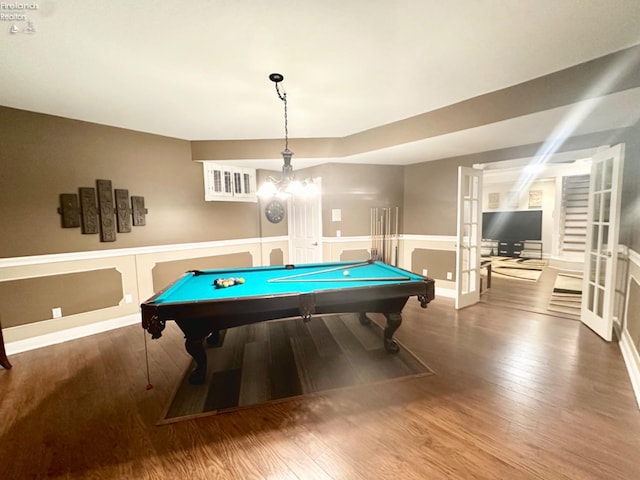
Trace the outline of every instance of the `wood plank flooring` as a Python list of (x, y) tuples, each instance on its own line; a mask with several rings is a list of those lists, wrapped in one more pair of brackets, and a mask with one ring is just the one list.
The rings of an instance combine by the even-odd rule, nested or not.
[[(579, 316), (564, 312), (553, 311), (548, 309), (557, 275), (564, 271), (547, 266), (543, 268), (540, 278), (535, 282), (524, 280), (506, 278), (496, 275), (492, 275), (492, 286), (481, 294), (481, 302), (487, 303), (491, 305), (498, 305), (556, 316), (568, 319), (579, 320)], [(485, 283), (486, 278), (482, 278)]]
[(153, 389), (146, 391), (143, 331), (136, 325), (12, 356), (13, 370), (0, 370), (0, 478), (4, 480), (49, 478), (62, 479), (398, 479), (640, 479), (640, 415), (618, 345), (602, 341), (579, 322), (484, 302), (456, 312), (450, 299), (438, 298), (424, 311), (413, 298), (405, 308), (403, 324), (395, 336), (435, 371), (434, 375), (393, 383), (393, 387), (349, 390), (162, 426), (154, 425), (189, 361), (179, 329), (170, 322), (162, 339), (148, 342)]

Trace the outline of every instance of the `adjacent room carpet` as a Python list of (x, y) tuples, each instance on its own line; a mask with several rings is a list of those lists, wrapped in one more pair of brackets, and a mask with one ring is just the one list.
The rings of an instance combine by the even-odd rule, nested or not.
[(540, 277), (543, 269), (547, 262), (545, 260), (501, 257), (493, 257), (491, 261), (492, 265), (492, 275), (502, 276), (508, 278), (536, 282)]
[(558, 273), (555, 280), (553, 292), (551, 296), (548, 308), (549, 310), (579, 317), (580, 315), (582, 296), (582, 275), (566, 273)]
[(222, 332), (220, 345), (207, 348), (208, 363), (207, 380), (204, 385), (190, 385), (186, 378), (194, 365), (190, 365), (159, 423), (168, 423), (205, 415), (210, 415), (311, 394), (377, 382), (388, 382), (410, 377), (433, 374), (431, 370), (403, 346), (397, 354), (388, 354), (383, 347), (381, 327), (373, 321), (366, 325), (361, 324), (356, 314), (316, 316), (306, 323), (301, 318), (278, 320), (237, 327)]

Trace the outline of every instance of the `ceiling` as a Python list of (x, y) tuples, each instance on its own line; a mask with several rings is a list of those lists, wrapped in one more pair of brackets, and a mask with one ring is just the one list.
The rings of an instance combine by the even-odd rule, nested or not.
[[(188, 140), (232, 140), (282, 138), (284, 134), (283, 106), (268, 75), (273, 72), (283, 73), (288, 103), (288, 126), (293, 151), (295, 138), (343, 137), (419, 115), (549, 74), (640, 43), (640, 2), (636, 0), (587, 1), (561, 0), (514, 1), (510, 0), (384, 0), (271, 0), (194, 0), (186, 1), (121, 0), (42, 0), (28, 4), (38, 8), (0, 12), (20, 16), (0, 22), (0, 87), (0, 105)], [(599, 110), (597, 119), (575, 116), (585, 108), (570, 105), (393, 147), (393, 156), (385, 149), (337, 159), (295, 159), (298, 167), (331, 161), (405, 164), (542, 141), (572, 118), (571, 132), (592, 132), (634, 124), (640, 116), (640, 88), (603, 97), (587, 108)], [(30, 21), (36, 33), (23, 32)], [(8, 32), (14, 23), (20, 32)]]

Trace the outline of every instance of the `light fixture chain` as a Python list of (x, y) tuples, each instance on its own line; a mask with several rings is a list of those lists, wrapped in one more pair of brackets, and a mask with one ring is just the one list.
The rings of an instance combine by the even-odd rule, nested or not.
[(280, 91), (278, 83), (276, 81), (275, 86), (278, 96), (284, 103), (284, 116), (285, 138), (285, 151), (288, 151), (288, 120), (287, 103), (286, 92), (282, 93)]

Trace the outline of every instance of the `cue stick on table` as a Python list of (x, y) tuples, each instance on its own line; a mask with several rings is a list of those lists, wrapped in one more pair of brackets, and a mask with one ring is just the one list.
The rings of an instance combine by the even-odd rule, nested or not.
[(338, 267), (334, 267), (327, 269), (317, 271), (301, 273), (275, 279), (271, 279), (267, 280), (268, 282), (279, 281), (294, 278), (331, 272), (334, 271), (350, 269), (367, 265), (369, 265), (372, 263), (369, 261), (351, 265), (345, 265)]
[(326, 279), (301, 279), (291, 278), (273, 279), (267, 281), (269, 282), (366, 282), (383, 281), (387, 282), (394, 281), (406, 281), (410, 280), (410, 277), (368, 277), (366, 278), (348, 278)]

